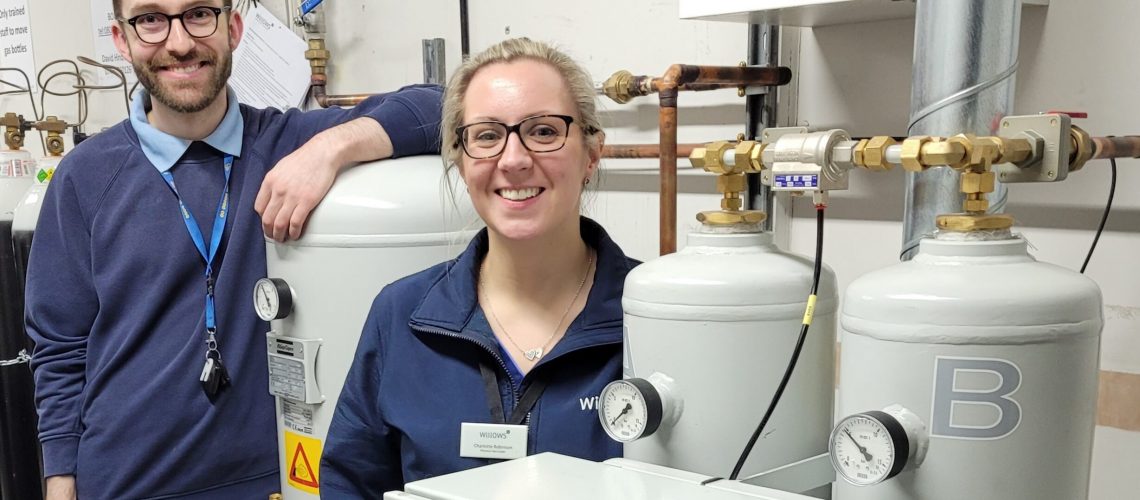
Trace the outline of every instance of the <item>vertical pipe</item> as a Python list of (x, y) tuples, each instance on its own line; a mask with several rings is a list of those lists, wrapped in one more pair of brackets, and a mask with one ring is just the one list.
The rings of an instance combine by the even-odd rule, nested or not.
[[(942, 1), (920, 0), (917, 5), (909, 135), (947, 135), (962, 132), (989, 135), (995, 130), (997, 124), (1012, 108), (1020, 26), (1021, 0), (976, 0)], [(919, 174), (907, 173), (903, 244), (900, 258), (907, 261), (916, 253), (919, 241), (935, 229), (935, 219), (938, 214), (962, 212), (958, 173), (948, 168), (935, 168)], [(999, 183), (991, 195), (991, 212), (1001, 212), (1005, 205), (1006, 188)]]
[(461, 60), (466, 61), (470, 54), (469, 35), (469, 27), (468, 4), (467, 0), (460, 0), (459, 5), (460, 3), (461, 54)]
[(425, 83), (443, 85), (446, 81), (446, 66), (445, 43), (444, 38), (422, 39), (424, 82)]
[(678, 90), (675, 86), (659, 91), (660, 106), (659, 114), (660, 160), (660, 193), (659, 210), (660, 254), (665, 255), (675, 252), (676, 246), (677, 157), (677, 104)]
[[(779, 26), (766, 24), (750, 24), (748, 38), (748, 64), (755, 66), (776, 66), (779, 62)], [(777, 100), (776, 87), (771, 87), (768, 94), (746, 96), (746, 112), (747, 118), (745, 135), (748, 140), (756, 140), (763, 130), (776, 125), (776, 104)], [(748, 174), (748, 191), (752, 195), (747, 197), (748, 209), (759, 210), (771, 214), (774, 207), (774, 196), (769, 187), (761, 183), (759, 174)], [(773, 217), (767, 217), (762, 224), (763, 231), (772, 231)]]

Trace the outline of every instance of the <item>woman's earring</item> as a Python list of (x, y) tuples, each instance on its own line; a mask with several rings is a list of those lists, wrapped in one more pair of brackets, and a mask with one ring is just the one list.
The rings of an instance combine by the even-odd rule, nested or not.
[(590, 178), (588, 177), (586, 178), (585, 178), (583, 182), (583, 186), (588, 185), (590, 182)]

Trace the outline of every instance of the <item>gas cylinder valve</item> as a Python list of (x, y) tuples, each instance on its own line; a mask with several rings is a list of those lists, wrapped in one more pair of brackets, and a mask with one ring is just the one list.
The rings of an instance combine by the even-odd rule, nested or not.
[(64, 141), (62, 135), (70, 125), (68, 123), (59, 119), (55, 116), (48, 116), (43, 121), (35, 122), (32, 127), (43, 132), (47, 132), (46, 147), (50, 156), (62, 156), (64, 149)]
[(23, 116), (8, 112), (0, 119), (0, 124), (5, 128), (4, 133), (5, 143), (10, 150), (18, 150), (22, 148), (24, 144), (25, 131), (30, 127), (28, 122), (24, 120)]
[(723, 194), (720, 211), (709, 211), (701, 212), (696, 216), (700, 222), (712, 225), (754, 224), (765, 221), (766, 215), (763, 211), (743, 210), (742, 194), (747, 188), (745, 174), (761, 172), (762, 168), (760, 158), (764, 145), (753, 141), (740, 141), (735, 144), (724, 141), (717, 141), (702, 147), (695, 148), (690, 155), (690, 161), (693, 166), (717, 174), (717, 190)]

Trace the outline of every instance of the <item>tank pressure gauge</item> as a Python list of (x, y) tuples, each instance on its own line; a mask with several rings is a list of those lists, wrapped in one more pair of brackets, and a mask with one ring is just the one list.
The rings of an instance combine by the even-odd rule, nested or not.
[(284, 280), (277, 278), (262, 278), (255, 283), (254, 294), (254, 302), (256, 313), (262, 320), (269, 321), (286, 317), (291, 312), (293, 303), (293, 296), (291, 288)]
[(655, 386), (646, 379), (632, 378), (611, 382), (601, 391), (598, 415), (603, 428), (612, 439), (624, 443), (633, 441), (653, 434), (661, 424), (664, 412), (664, 406), (661, 394)]
[(893, 478), (909, 466), (917, 466), (922, 460), (926, 448), (925, 427), (915, 415), (900, 406), (892, 406), (883, 411), (870, 411), (851, 415), (840, 420), (830, 436), (829, 449), (832, 464), (842, 478), (855, 486), (870, 486)]

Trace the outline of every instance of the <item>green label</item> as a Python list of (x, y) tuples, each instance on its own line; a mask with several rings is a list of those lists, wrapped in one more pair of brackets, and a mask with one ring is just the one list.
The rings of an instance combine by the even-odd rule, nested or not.
[(37, 182), (44, 183), (50, 181), (53, 176), (55, 169), (51, 168), (49, 169), (41, 169), (37, 172), (36, 176)]

